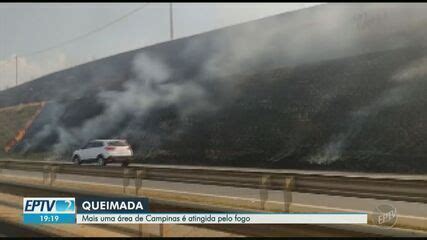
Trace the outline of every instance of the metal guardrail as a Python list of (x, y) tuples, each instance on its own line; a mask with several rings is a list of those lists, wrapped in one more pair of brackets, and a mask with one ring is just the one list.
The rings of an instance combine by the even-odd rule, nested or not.
[[(206, 196), (202, 194), (172, 191), (168, 190), (144, 188), (141, 196), (132, 186), (127, 193), (120, 191), (120, 186), (100, 186), (96, 184), (86, 182), (82, 183), (70, 183), (69, 181), (59, 180), (55, 182), (52, 186), (48, 186), (40, 180), (30, 181), (24, 177), (15, 178), (10, 176), (8, 177), (0, 177), (0, 187), (3, 192), (14, 194), (21, 194), (25, 192), (25, 196), (35, 196), (54, 197), (63, 196), (86, 197), (114, 197), (133, 196), (146, 197), (150, 199), (150, 208), (156, 209), (153, 212), (168, 212), (172, 209), (179, 212), (233, 212), (240, 211), (257, 213), (261, 211), (274, 212), (282, 212), (283, 210), (280, 202), (270, 203), (266, 208), (260, 207), (252, 200), (243, 201), (232, 197), (222, 196)], [(395, 224), (396, 228), (390, 229), (378, 228), (373, 220), (369, 220), (371, 212), (368, 212), (368, 225), (359, 226), (351, 225), (312, 225), (301, 233), (301, 229), (297, 229), (297, 236), (306, 236), (331, 235), (336, 236), (342, 234), (352, 236), (391, 236), (395, 237), (416, 236), (425, 236), (426, 234), (419, 229), (425, 229), (424, 225), (425, 219), (420, 220), (409, 217), (410, 225), (407, 224), (408, 220), (402, 221), (405, 217), (399, 216), (399, 221)], [(212, 229), (249, 236), (282, 236), (287, 236), (293, 231), (288, 227), (282, 225), (257, 226), (251, 226), (250, 230), (243, 226), (239, 226), (221, 227), (222, 224), (215, 224), (211, 225), (201, 225), (196, 227)], [(326, 211), (351, 212), (353, 211), (342, 209), (327, 209), (329, 208), (295, 204), (294, 202), (291, 212), (299, 212), (314, 211), (324, 212)], [(142, 236), (142, 225), (140, 225), (137, 233), (131, 225), (114, 226), (112, 225), (100, 225), (99, 227), (111, 230), (113, 228), (121, 232), (128, 233), (132, 232)], [(165, 229), (166, 225), (159, 223), (159, 236), (167, 236)], [(17, 202), (16, 207), (22, 208)]]
[(7, 160), (2, 160), (0, 164), (0, 170), (5, 169), (44, 172), (46, 181), (52, 183), (55, 179), (56, 173), (86, 175), (101, 177), (123, 178), (123, 186), (129, 185), (129, 179), (135, 179), (136, 187), (143, 179), (217, 185), (260, 189), (261, 198), (265, 190), (279, 190), (333, 195), (394, 200), (402, 201), (427, 203), (427, 177), (401, 177), (383, 174), (370, 176), (348, 173), (334, 174), (327, 174), (319, 172), (285, 171), (260, 169), (241, 169), (227, 168), (153, 165), (136, 165), (125, 168), (116, 167), (80, 166), (62, 162)]

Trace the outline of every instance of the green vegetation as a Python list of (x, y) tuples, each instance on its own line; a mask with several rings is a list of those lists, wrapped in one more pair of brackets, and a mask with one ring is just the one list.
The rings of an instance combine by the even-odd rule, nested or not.
[(51, 161), (61, 159), (55, 155), (55, 154), (51, 152), (35, 153), (24, 153), (26, 154), (12, 152), (8, 153), (4, 153), (3, 148), (0, 152), (0, 159), (6, 159), (25, 160), (44, 161)]
[(5, 155), (4, 147), (11, 141), (21, 128), (25, 127), (25, 126), (37, 112), (41, 106), (40, 104), (30, 104), (28, 105), (21, 105), (0, 109), (0, 155)]

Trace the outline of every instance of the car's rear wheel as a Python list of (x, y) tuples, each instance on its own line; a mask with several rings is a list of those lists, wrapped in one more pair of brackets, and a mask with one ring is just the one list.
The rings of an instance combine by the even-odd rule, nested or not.
[(74, 164), (79, 165), (81, 165), (81, 161), (79, 156), (77, 155), (73, 157), (73, 160)]
[(98, 156), (97, 160), (98, 166), (105, 166), (106, 165), (106, 161), (105, 160), (102, 156)]

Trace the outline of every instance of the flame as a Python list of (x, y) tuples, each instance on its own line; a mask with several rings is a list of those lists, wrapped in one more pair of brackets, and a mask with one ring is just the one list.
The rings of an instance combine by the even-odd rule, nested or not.
[(4, 151), (7, 153), (18, 143), (23, 140), (23, 139), (25, 136), (27, 131), (32, 124), (36, 118), (41, 112), (44, 106), (45, 106), (45, 102), (42, 102), (38, 103), (32, 103), (19, 106), (21, 107), (26, 106), (37, 105), (41, 106), (39, 108), (33, 116), (29, 119), (25, 125), (25, 126), (20, 129), (19, 130), (12, 140), (8, 142), (4, 148)]

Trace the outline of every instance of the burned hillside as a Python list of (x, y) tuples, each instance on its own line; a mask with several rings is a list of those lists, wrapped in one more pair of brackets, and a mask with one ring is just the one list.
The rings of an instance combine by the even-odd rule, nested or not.
[[(100, 138), (109, 136), (126, 137), (145, 162), (264, 167), (336, 169), (358, 171), (384, 171), (423, 172), (427, 171), (427, 166), (425, 162), (427, 140), (425, 119), (427, 114), (424, 108), (427, 103), (425, 96), (427, 89), (426, 72), (414, 73), (412, 67), (427, 57), (427, 47), (413, 47), (303, 65), (296, 67), (277, 68), (248, 75), (242, 74), (230, 76), (221, 80), (237, 82), (230, 95), (235, 96), (225, 101), (220, 107), (210, 112), (189, 114), (186, 118), (180, 118), (176, 105), (172, 104), (150, 109), (148, 114), (138, 117), (132, 115), (122, 119), (112, 131), (103, 133)], [(59, 126), (64, 129), (81, 128), (83, 123), (96, 116), (107, 109), (93, 97), (86, 97), (66, 104), (59, 120)], [(46, 136), (41, 142), (52, 144), (58, 142), (59, 136)], [(31, 144), (31, 138), (27, 138), (27, 144)], [(42, 150), (35, 147), (32, 151)]]

